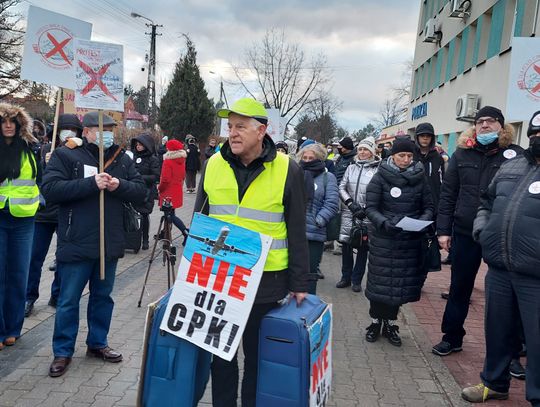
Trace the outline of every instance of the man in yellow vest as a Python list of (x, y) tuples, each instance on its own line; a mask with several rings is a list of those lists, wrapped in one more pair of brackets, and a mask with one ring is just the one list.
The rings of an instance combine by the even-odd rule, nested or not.
[[(219, 117), (228, 119), (229, 137), (220, 150), (208, 160), (202, 174), (195, 206), (195, 211), (271, 236), (273, 240), (253, 307), (243, 335), (244, 369), (242, 388), (242, 406), (255, 406), (258, 350), (258, 335), (260, 323), (264, 315), (290, 292), (300, 304), (307, 294), (309, 269), (305, 217), (305, 198), (303, 174), (299, 166), (286, 155), (278, 154), (272, 139), (266, 134), (268, 115), (263, 105), (251, 98), (239, 99), (230, 109), (222, 109), (217, 112)], [(212, 398), (214, 407), (236, 407), (239, 377), (237, 356), (230, 362), (215, 356), (212, 363)]]

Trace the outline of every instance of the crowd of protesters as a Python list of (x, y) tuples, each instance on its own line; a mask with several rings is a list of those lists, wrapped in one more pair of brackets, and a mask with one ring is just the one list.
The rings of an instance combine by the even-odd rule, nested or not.
[[(48, 305), (57, 307), (53, 338), (54, 359), (48, 373), (53, 378), (64, 374), (70, 364), (79, 327), (79, 303), (84, 286), (89, 283), (87, 355), (119, 363), (123, 354), (109, 347), (107, 339), (114, 303), (111, 296), (118, 259), (124, 255), (123, 203), (130, 203), (141, 216), (142, 250), (150, 248), (150, 216), (158, 199), (158, 205), (171, 204), (171, 221), (187, 239), (190, 231), (173, 210), (183, 206), (183, 193), (197, 193), (198, 210), (212, 215), (211, 206), (201, 198), (214, 199), (210, 174), (233, 172), (225, 182), (245, 182), (248, 189), (253, 176), (268, 181), (258, 168), (272, 165), (293, 171), (285, 184), (282, 199), (288, 240), (289, 260), (276, 251), (274, 277), (301, 302), (306, 293), (317, 294), (317, 281), (324, 277), (320, 262), (327, 244), (342, 256), (338, 290), (350, 287), (355, 294), (364, 291), (369, 303), (365, 341), (376, 342), (382, 335), (395, 347), (402, 344), (397, 321), (401, 305), (419, 300), (428, 272), (440, 265), (440, 249), (447, 251), (452, 273), (445, 311), (441, 318), (442, 339), (431, 351), (442, 357), (462, 350), (471, 292), (482, 260), (489, 266), (486, 278), (486, 355), (481, 384), (463, 389), (462, 397), (471, 402), (508, 398), (510, 376), (526, 378), (527, 398), (533, 406), (540, 406), (540, 280), (538, 274), (540, 171), (540, 111), (534, 114), (527, 128), (531, 146), (525, 150), (514, 144), (514, 130), (497, 107), (485, 106), (477, 112), (473, 126), (461, 134), (456, 151), (450, 157), (437, 143), (435, 130), (429, 122), (417, 125), (414, 138), (402, 134), (390, 144), (378, 145), (372, 136), (355, 143), (349, 136), (328, 147), (304, 136), (295, 147), (285, 142), (274, 143), (266, 133), (265, 109), (242, 98), (237, 106), (219, 113), (229, 120), (230, 135), (243, 141), (241, 147), (211, 138), (203, 151), (191, 134), (178, 139), (164, 137), (158, 149), (152, 134), (139, 134), (130, 141), (131, 157), (114, 140), (115, 121), (105, 114), (103, 119), (104, 171), (99, 171), (97, 113), (87, 113), (81, 122), (76, 115), (60, 114), (55, 145), (52, 131), (21, 108), (0, 103), (0, 348), (14, 345), (21, 334), (24, 318), (32, 313), (39, 294), (41, 271), (53, 237), (57, 235), (56, 270)], [(105, 194), (105, 279), (99, 279), (99, 194)], [(231, 364), (214, 358), (213, 378), (230, 377)], [(405, 217), (432, 223), (418, 232), (401, 226)], [(273, 297), (255, 305), (258, 320), (276, 304)], [(245, 144), (240, 127), (252, 123), (253, 144)], [(294, 268), (294, 284), (276, 270)], [(527, 344), (527, 370), (520, 364), (518, 356)], [(247, 363), (253, 363), (254, 344), (245, 347)], [(196, 183), (198, 171), (203, 171), (198, 189)], [(435, 251), (425, 242), (435, 239)], [(258, 295), (265, 294), (264, 277)], [(251, 364), (245, 371), (257, 372)], [(226, 391), (216, 383), (215, 391)], [(337, 226), (335, 238), (330, 230)], [(248, 332), (251, 341), (257, 334)]]

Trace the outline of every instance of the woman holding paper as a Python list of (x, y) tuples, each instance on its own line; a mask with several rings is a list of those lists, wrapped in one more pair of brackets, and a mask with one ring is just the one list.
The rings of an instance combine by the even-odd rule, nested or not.
[(423, 232), (415, 232), (405, 231), (396, 225), (405, 217), (421, 220), (430, 221), (435, 214), (430, 189), (424, 171), (422, 163), (413, 162), (416, 145), (408, 138), (397, 138), (390, 152), (391, 156), (383, 162), (367, 187), (366, 212), (372, 224), (369, 245), (369, 259), (366, 295), (370, 302), (370, 315), (373, 323), (367, 328), (366, 341), (375, 342), (381, 333), (395, 346), (402, 345), (396, 320), (400, 305), (419, 300), (426, 274), (421, 270)]

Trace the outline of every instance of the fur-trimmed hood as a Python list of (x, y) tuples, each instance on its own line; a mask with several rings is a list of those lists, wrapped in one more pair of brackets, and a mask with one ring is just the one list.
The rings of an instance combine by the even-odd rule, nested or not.
[[(457, 147), (459, 148), (468, 149), (472, 148), (477, 144), (476, 137), (475, 129), (476, 128), (472, 127), (462, 132), (457, 141)], [(509, 124), (505, 124), (503, 128), (499, 131), (499, 140), (498, 138), (499, 147), (503, 148), (507, 148), (513, 143), (515, 135), (515, 130), (513, 126)]]
[(0, 103), (0, 117), (3, 119), (7, 118), (14, 119), (18, 123), (20, 127), (19, 132), (19, 136), (28, 144), (36, 143), (39, 141), (32, 135), (33, 125), (33, 121), (30, 116), (22, 107), (6, 103)]
[(187, 155), (186, 151), (182, 150), (176, 150), (172, 151), (168, 151), (163, 155), (163, 159), (166, 160), (171, 160), (181, 158), (185, 158), (188, 156)]

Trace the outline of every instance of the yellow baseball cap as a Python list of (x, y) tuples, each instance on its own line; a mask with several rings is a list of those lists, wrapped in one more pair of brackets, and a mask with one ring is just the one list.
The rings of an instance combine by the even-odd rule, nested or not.
[(242, 116), (265, 120), (266, 122), (268, 119), (268, 115), (265, 108), (261, 103), (254, 99), (250, 98), (243, 98), (238, 100), (228, 109), (221, 109), (217, 111), (217, 116), (221, 118), (228, 118), (231, 112)]

